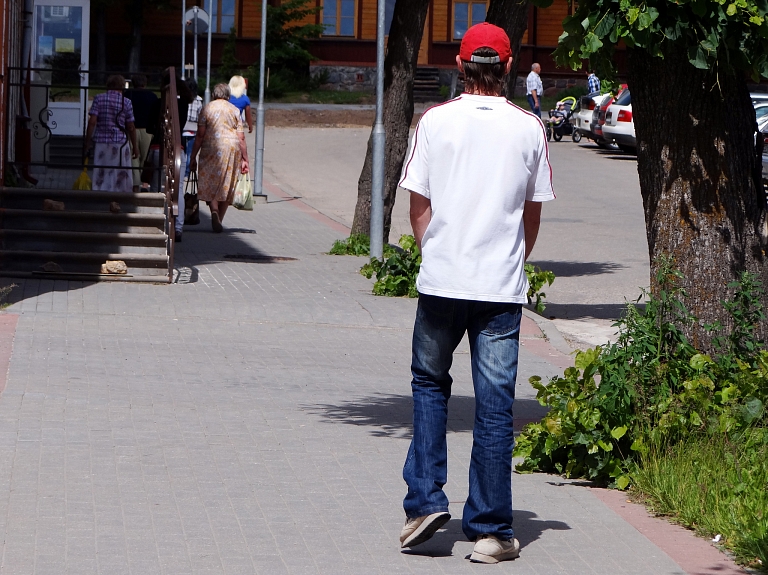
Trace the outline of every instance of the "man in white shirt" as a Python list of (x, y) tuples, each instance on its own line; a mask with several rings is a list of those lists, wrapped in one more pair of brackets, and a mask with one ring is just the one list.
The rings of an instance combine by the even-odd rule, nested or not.
[(540, 104), (540, 99), (543, 94), (543, 85), (540, 76), (541, 68), (538, 63), (533, 63), (529, 74), (526, 80), (526, 92), (529, 104), (533, 113), (540, 117), (541, 117)]
[(417, 127), (400, 184), (410, 192), (410, 218), (423, 259), (417, 281), (419, 299), (412, 344), (412, 390), (414, 402), (414, 433), (402, 474), (409, 488), (403, 504), (407, 519), (400, 538), (402, 547), (412, 547), (426, 541), (449, 519), (448, 500), (442, 489), (447, 480), (446, 424), (452, 379), (449, 374), (453, 352), (466, 332), (469, 338), (476, 406), (468, 495), (463, 511), (462, 530), (475, 544), (470, 560), (489, 564), (517, 557), (520, 549), (512, 529), (511, 463), (514, 440), (512, 419), (522, 305), (526, 303), (528, 284), (523, 265), (534, 245), (539, 229), (541, 202), (554, 199), (545, 131), (541, 119), (500, 97), (504, 79), (513, 63), (509, 40), (501, 28), (485, 23), (471, 27), (463, 38), (457, 64), (464, 73), (466, 92), (457, 98), (425, 111)]

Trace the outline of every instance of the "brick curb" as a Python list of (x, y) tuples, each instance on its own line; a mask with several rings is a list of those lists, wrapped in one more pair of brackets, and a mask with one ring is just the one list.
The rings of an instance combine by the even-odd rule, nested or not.
[(0, 393), (3, 392), (6, 386), (9, 367), (13, 349), (13, 344), (19, 315), (15, 314), (0, 314)]
[(626, 493), (614, 490), (594, 488), (589, 490), (610, 509), (632, 526), (666, 554), (690, 575), (745, 575), (749, 572), (739, 566), (729, 557), (707, 540), (696, 536), (692, 531), (651, 515), (644, 506), (628, 501)]

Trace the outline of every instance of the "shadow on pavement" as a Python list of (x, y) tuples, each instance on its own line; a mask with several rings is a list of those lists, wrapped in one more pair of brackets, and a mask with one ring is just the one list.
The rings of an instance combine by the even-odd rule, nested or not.
[[(445, 557), (453, 555), (453, 548), (456, 542), (468, 541), (462, 530), (460, 518), (453, 518), (428, 541), (412, 549), (403, 549), (402, 554), (436, 557)], [(526, 546), (538, 540), (546, 530), (571, 530), (570, 526), (564, 522), (552, 520), (546, 520), (539, 518), (537, 514), (524, 510), (513, 510), (513, 525), (515, 536), (518, 540), (523, 551)]]
[(591, 319), (617, 320), (622, 316), (627, 304), (557, 304), (547, 302), (544, 316), (550, 319)]
[[(321, 416), (326, 423), (341, 423), (358, 426), (375, 428), (370, 431), (371, 435), (381, 437), (410, 438), (412, 431), (413, 402), (411, 395), (375, 395), (335, 405), (325, 404), (301, 406), (305, 411)], [(452, 395), (448, 403), (448, 430), (452, 432), (471, 432), (473, 428), (475, 400), (473, 396)], [(537, 400), (529, 398), (516, 398), (514, 405), (514, 427), (516, 431), (532, 421), (538, 421), (546, 414), (547, 409), (541, 406)]]
[(565, 261), (532, 261), (531, 264), (539, 267), (543, 270), (552, 271), (556, 277), (572, 277), (589, 276), (613, 273), (627, 267), (625, 265), (614, 262), (587, 262)]

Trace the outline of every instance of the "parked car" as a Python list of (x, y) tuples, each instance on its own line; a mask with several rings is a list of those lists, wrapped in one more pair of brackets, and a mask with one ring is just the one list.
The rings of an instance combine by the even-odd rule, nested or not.
[[(768, 114), (759, 119), (757, 124), (759, 130), (755, 137), (763, 137), (764, 145), (762, 157), (762, 178), (764, 186), (768, 185)], [(766, 193), (768, 194), (768, 187), (767, 186)]]
[(757, 105), (759, 103), (768, 103), (768, 92), (758, 92), (754, 93), (750, 93), (750, 95), (753, 105)]
[(607, 109), (605, 115), (605, 123), (602, 127), (602, 131), (603, 137), (606, 141), (617, 144), (622, 151), (629, 153), (636, 153), (637, 144), (633, 118), (630, 92), (628, 89), (623, 91)]
[(575, 143), (579, 141), (581, 136), (591, 139), (594, 139), (590, 128), (592, 113), (603, 97), (599, 92), (594, 92), (587, 95), (583, 96), (577, 101), (577, 105), (573, 113), (572, 122), (574, 126), (574, 136), (579, 135), (578, 139), (574, 138)]
[(605, 113), (607, 108), (613, 103), (614, 99), (613, 95), (607, 94), (603, 98), (593, 111), (590, 127), (592, 138), (599, 147), (604, 148), (608, 148), (612, 145), (604, 139), (602, 128), (605, 123)]
[(764, 101), (760, 101), (754, 104), (755, 113), (758, 124), (762, 118), (768, 115), (768, 100)]

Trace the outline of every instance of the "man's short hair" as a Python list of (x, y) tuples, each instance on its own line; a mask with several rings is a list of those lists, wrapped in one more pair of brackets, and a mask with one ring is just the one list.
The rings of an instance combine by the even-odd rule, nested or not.
[[(484, 94), (497, 94), (501, 93), (502, 88), (506, 72), (507, 61), (490, 64), (462, 61), (465, 79), (464, 80), (466, 90), (470, 92), (477, 91)], [(498, 56), (497, 52), (491, 48), (483, 47), (474, 51), (471, 55), (486, 58)]]
[(147, 77), (142, 74), (133, 74), (131, 77), (133, 88), (141, 89), (147, 87)]

